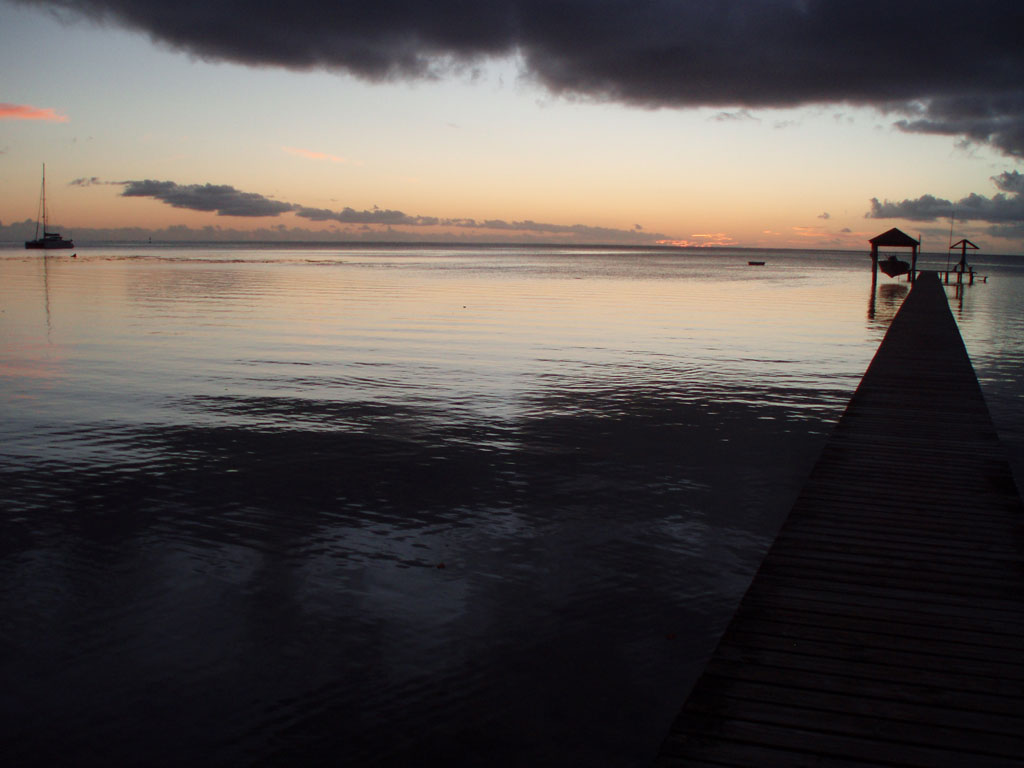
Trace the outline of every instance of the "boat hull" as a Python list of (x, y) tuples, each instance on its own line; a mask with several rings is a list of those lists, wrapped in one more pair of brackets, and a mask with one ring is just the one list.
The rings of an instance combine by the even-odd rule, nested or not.
[(910, 272), (910, 265), (906, 262), (893, 258), (878, 262), (878, 267), (883, 273), (890, 277), (895, 277)]
[(74, 247), (73, 240), (57, 239), (38, 239), (25, 242), (25, 249), (43, 249), (47, 250), (54, 249), (69, 249)]

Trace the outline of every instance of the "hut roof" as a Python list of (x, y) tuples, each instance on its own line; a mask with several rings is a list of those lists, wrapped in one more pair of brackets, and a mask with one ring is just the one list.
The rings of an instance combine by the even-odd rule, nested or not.
[(911, 247), (920, 245), (919, 241), (914, 239), (897, 228), (893, 228), (869, 240), (872, 245), (888, 247)]

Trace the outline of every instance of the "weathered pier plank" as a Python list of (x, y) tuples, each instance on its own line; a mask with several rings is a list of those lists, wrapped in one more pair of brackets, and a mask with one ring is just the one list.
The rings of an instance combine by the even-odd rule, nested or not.
[(935, 274), (922, 274), (907, 297), (718, 646), (662, 746), (656, 766), (1024, 766), (1024, 509), (942, 286)]

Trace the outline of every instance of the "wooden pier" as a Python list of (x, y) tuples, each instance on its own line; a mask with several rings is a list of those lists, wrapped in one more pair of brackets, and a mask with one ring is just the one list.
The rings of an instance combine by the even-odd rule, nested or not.
[(663, 744), (655, 766), (951, 766), (1024, 766), (1024, 509), (938, 276), (926, 272), (916, 281), (712, 657)]

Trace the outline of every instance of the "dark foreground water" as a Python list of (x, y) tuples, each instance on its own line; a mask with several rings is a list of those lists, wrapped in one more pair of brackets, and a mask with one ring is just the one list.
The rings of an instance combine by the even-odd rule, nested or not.
[[(504, 766), (643, 765), (651, 759), (902, 299), (907, 285), (884, 280), (872, 293), (866, 254), (536, 249), (158, 247), (83, 248), (77, 257), (0, 252), (0, 763), (23, 764), (269, 764)], [(995, 417), (1020, 471), (1023, 452), (1024, 262), (990, 258), (990, 280), (952, 301)]]

